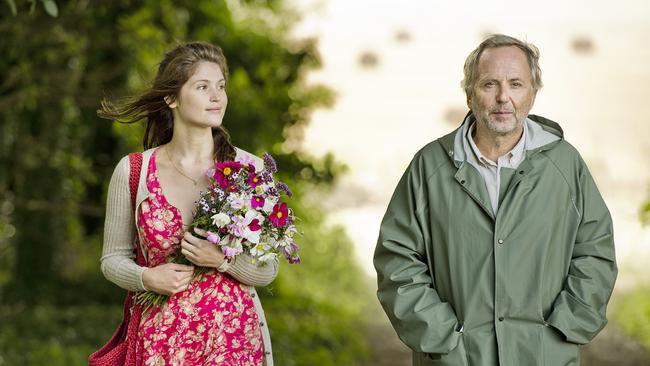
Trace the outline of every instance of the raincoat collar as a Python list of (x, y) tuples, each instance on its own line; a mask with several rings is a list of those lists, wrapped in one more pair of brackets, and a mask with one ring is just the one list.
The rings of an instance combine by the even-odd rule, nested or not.
[[(528, 128), (525, 144), (527, 152), (537, 152), (548, 148), (552, 148), (557, 142), (564, 139), (564, 134), (562, 129), (559, 124), (549, 119), (537, 115), (529, 114), (525, 121)], [(439, 139), (441, 145), (448, 155), (455, 163), (458, 166), (468, 159), (463, 146), (463, 139), (472, 123), (477, 120), (470, 110), (465, 117), (461, 125), (455, 130)]]

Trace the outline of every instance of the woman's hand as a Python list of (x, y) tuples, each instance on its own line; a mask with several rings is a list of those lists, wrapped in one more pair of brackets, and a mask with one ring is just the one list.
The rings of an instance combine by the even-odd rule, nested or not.
[(194, 267), (190, 266), (173, 263), (168, 263), (147, 269), (143, 273), (142, 278), (145, 288), (156, 293), (170, 296), (187, 289), (192, 278)]
[[(194, 236), (190, 232), (186, 232), (182, 241), (181, 242), (181, 251), (185, 256), (185, 257), (197, 266), (217, 268), (221, 266), (226, 259), (219, 246), (212, 243), (204, 239), (198, 238)], [(194, 231), (199, 235), (205, 237), (207, 236), (207, 231), (195, 227)]]

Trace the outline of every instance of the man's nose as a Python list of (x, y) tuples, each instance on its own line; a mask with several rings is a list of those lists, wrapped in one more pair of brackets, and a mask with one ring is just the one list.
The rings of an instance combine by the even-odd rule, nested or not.
[(502, 103), (508, 102), (510, 98), (509, 96), (510, 94), (510, 90), (507, 88), (509, 87), (500, 87), (496, 96), (497, 102)]

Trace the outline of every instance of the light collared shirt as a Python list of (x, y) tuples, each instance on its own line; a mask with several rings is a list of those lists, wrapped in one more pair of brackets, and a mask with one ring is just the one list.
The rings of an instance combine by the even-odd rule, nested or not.
[[(473, 123), (468, 130), (466, 137), (471, 151), (465, 151), (467, 156), (473, 154), (476, 159), (476, 164), (471, 164), (476, 167), (484, 179), (494, 215), (496, 216), (499, 204), (499, 197), (501, 181), (501, 169), (504, 168), (516, 169), (525, 158), (526, 136), (528, 127), (526, 122), (524, 122), (522, 135), (516, 145), (508, 152), (498, 158), (496, 162), (489, 159), (483, 155), (477, 146), (472, 136), (473, 132), (476, 127), (476, 123)], [(466, 149), (468, 144), (464, 144)]]

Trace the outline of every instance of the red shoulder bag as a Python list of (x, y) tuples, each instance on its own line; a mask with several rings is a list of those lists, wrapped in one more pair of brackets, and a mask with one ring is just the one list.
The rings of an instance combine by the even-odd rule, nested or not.
[[(142, 315), (142, 306), (133, 304), (134, 293), (128, 291), (124, 303), (124, 313), (122, 322), (110, 340), (101, 348), (89, 356), (89, 366), (136, 366), (135, 352), (138, 328)], [(142, 153), (134, 153), (129, 154), (130, 168), (130, 175), (129, 182), (132, 207), (135, 213), (136, 201), (136, 196), (142, 162)], [(145, 266), (146, 262), (136, 234), (136, 260), (138, 265)]]

